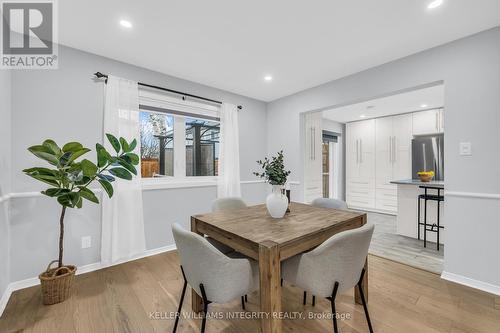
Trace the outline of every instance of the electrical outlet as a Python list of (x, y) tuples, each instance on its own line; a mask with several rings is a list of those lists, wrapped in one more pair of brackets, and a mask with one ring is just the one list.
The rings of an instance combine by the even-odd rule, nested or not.
[(472, 154), (472, 147), (470, 142), (461, 142), (459, 146), (459, 152), (461, 156), (471, 156)]
[(81, 245), (82, 249), (89, 248), (91, 247), (91, 236), (85, 236), (81, 238)]

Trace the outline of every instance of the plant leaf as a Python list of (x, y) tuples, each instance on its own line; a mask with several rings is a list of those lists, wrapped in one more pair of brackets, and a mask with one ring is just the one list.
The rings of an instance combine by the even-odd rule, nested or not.
[(129, 146), (129, 145), (126, 140), (122, 137), (121, 138), (120, 136), (119, 141), (124, 152), (128, 152), (130, 151)]
[(137, 140), (135, 139), (133, 139), (131, 143), (129, 145), (129, 151), (126, 152), (130, 152), (132, 151), (136, 148), (137, 144)]
[(57, 197), (64, 194), (69, 192), (69, 189), (54, 188), (50, 188), (46, 190), (41, 192), (41, 193), (50, 197)]
[(59, 155), (62, 153), (60, 148), (53, 140), (49, 139), (47, 139), (41, 144), (46, 147), (55, 155)]
[(68, 195), (70, 199), (72, 206), (73, 207), (77, 206), (79, 202), (80, 201), (81, 201), (80, 193), (78, 192), (69, 192)]
[(66, 207), (71, 207), (72, 205), (70, 195), (70, 193), (66, 193), (62, 195), (57, 197), (57, 199), (58, 203)]
[(99, 179), (98, 181), (104, 189), (106, 192), (109, 198), (111, 198), (113, 195), (113, 191), (114, 193), (113, 187), (110, 182), (109, 182), (105, 180)]
[(61, 166), (65, 166), (69, 164), (69, 161), (72, 154), (71, 152), (65, 152), (59, 159), (59, 163)]
[(80, 187), (80, 189), (79, 193), (81, 197), (95, 203), (99, 203), (99, 201), (98, 199), (93, 192), (89, 189), (84, 187)]
[(126, 157), (132, 165), (138, 165), (139, 163), (139, 156), (137, 154), (131, 153), (127, 153), (121, 157)]
[(29, 151), (39, 158), (47, 161), (51, 164), (54, 165), (58, 165), (59, 161), (50, 148), (47, 147), (42, 145), (36, 145), (28, 148), (28, 152)]
[(111, 182), (115, 181), (115, 178), (109, 175), (101, 174), (97, 174), (97, 177), (103, 180), (105, 180), (109, 182)]
[(68, 164), (72, 163), (74, 161), (79, 157), (91, 151), (91, 150), (87, 148), (83, 148), (74, 152), (72, 152), (72, 154), (68, 161)]
[(89, 160), (85, 159), (80, 162), (81, 168), (83, 172), (83, 175), (88, 177), (92, 177), (97, 173), (98, 169), (98, 167), (92, 162)]
[(114, 168), (109, 169), (109, 172), (113, 175), (119, 178), (127, 180), (131, 180), (132, 178), (132, 174), (127, 170), (123, 168), (116, 167)]
[(119, 164), (120, 165), (135, 175), (137, 175), (137, 171), (135, 167), (131, 164), (125, 160), (121, 158), (120, 157), (117, 161)]
[(104, 167), (107, 163), (109, 160), (110, 162), (112, 161), (112, 157), (111, 156), (104, 147), (100, 144), (96, 144), (97, 159), (98, 163), (98, 167)]
[(107, 133), (106, 135), (109, 141), (117, 153), (121, 152), (120, 151), (120, 143), (118, 139), (114, 136), (111, 134)]
[(69, 142), (64, 145), (62, 149), (63, 152), (75, 152), (84, 148), (82, 144), (78, 142)]

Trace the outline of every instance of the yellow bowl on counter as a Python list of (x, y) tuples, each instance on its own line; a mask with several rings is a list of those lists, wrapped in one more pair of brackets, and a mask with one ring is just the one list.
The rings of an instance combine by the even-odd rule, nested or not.
[(430, 182), (433, 178), (435, 174), (434, 175), (434, 171), (420, 171), (422, 172), (418, 172), (417, 174), (419, 178), (422, 182)]

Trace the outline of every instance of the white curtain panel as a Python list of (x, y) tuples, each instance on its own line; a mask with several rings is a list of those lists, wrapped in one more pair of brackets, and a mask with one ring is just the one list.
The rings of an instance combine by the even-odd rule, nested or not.
[(218, 198), (231, 197), (241, 197), (240, 173), (239, 152), (239, 143), (238, 110), (236, 106), (228, 103), (223, 103), (220, 110), (220, 139), (219, 166), (219, 173), (217, 191)]
[[(109, 265), (132, 258), (136, 255), (145, 251), (145, 239), (143, 215), (143, 207), (140, 170), (140, 164), (138, 170), (138, 175), (133, 177), (132, 181), (117, 179), (113, 182), (114, 194), (110, 200), (103, 192), (102, 199), (102, 229), (101, 252), (101, 262), (105, 265)], [(109, 76), (105, 93), (104, 124), (103, 140), (105, 148), (110, 152), (114, 151), (104, 134), (109, 133), (119, 137), (123, 137), (128, 141), (135, 139), (140, 143), (139, 106), (138, 83), (116, 77)], [(134, 152), (140, 154), (139, 143)]]

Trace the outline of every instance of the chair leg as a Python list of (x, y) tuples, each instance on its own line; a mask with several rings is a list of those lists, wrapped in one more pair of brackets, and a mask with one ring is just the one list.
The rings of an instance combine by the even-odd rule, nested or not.
[(241, 305), (243, 310), (245, 310), (245, 296), (241, 296)]
[(314, 295), (313, 294), (312, 301), (312, 305), (314, 308), (315, 304), (316, 299)]
[(203, 301), (203, 315), (201, 329), (201, 333), (205, 333), (206, 319), (208, 309), (208, 305), (211, 303), (207, 298), (203, 284), (200, 284), (200, 290), (202, 295)]
[(307, 292), (305, 290), (303, 293), (303, 305), (306, 305)]
[(248, 298), (246, 293), (244, 297), (245, 297), (245, 302), (248, 302)]
[(280, 281), (280, 286), (283, 287), (283, 283), (284, 281), (282, 277)]
[(363, 268), (360, 279), (357, 285), (361, 297), (363, 308), (364, 306), (364, 310), (368, 325), (370, 333), (373, 333), (373, 330), (370, 318), (364, 295), (363, 289), (361, 285), (362, 280), (365, 272), (365, 271)]
[(337, 282), (335, 282), (331, 297), (329, 297), (329, 299), (331, 302), (332, 317), (333, 323), (334, 333), (338, 333), (337, 318), (336, 314), (335, 301), (339, 285), (339, 283)]
[(173, 333), (175, 333), (177, 329), (178, 324), (181, 311), (185, 294), (185, 293), (187, 286), (187, 280), (186, 280), (182, 266), (181, 267), (181, 271), (184, 279), (184, 283), (181, 295), (180, 301), (176, 315), (175, 322), (173, 330)]

